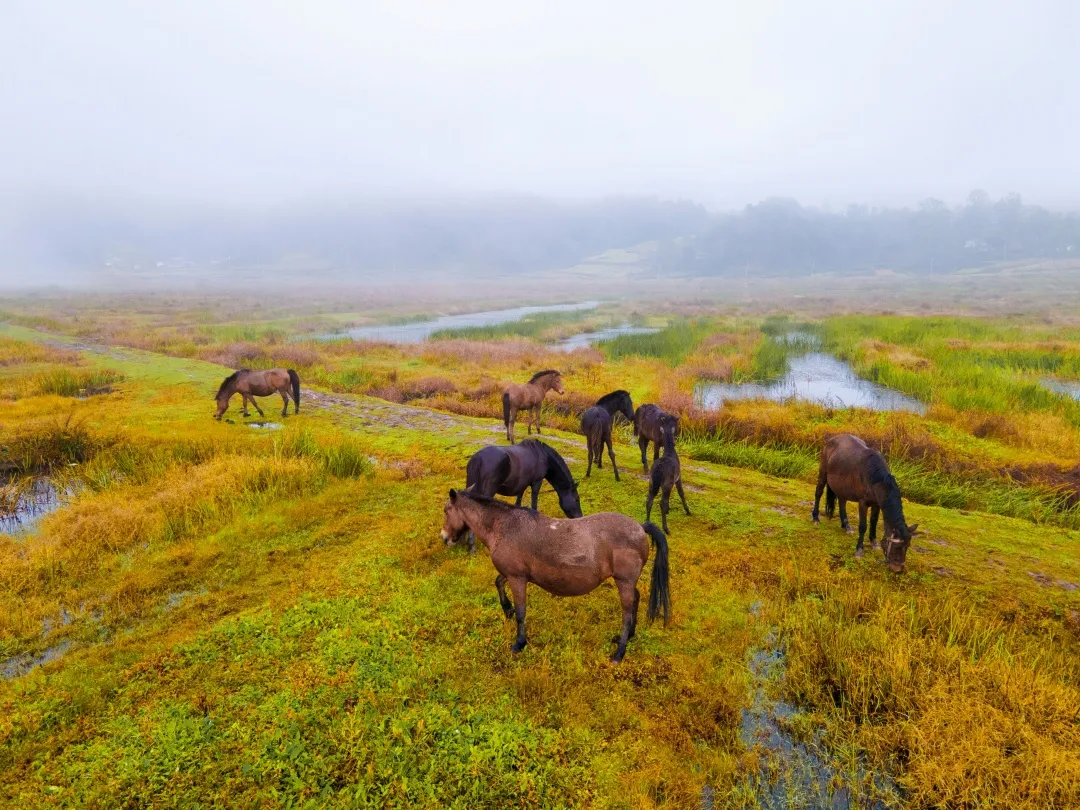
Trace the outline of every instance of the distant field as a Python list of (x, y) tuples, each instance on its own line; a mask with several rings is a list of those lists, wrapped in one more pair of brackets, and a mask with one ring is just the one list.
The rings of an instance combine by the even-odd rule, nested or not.
[[(1017, 317), (846, 313), (815, 299), (778, 316), (688, 299), (619, 302), (596, 313), (572, 313), (411, 346), (296, 340), (315, 325), (377, 322), (421, 313), (340, 300), (336, 308), (217, 300), (11, 299), (0, 303), (0, 465), (11, 487), (36, 477), (65, 495), (27, 534), (0, 537), (0, 798), (27, 806), (232, 806), (689, 807), (758, 807), (764, 795), (799, 808), (841, 789), (855, 807), (1066, 807), (1080, 805), (1080, 510), (1080, 403), (1039, 383), (1043, 377), (1080, 382), (1080, 329), (1071, 310)], [(641, 629), (618, 668), (607, 661), (620, 616), (613, 588), (566, 600), (529, 590), (530, 644), (519, 657), (508, 652), (513, 629), (498, 610), (488, 554), (444, 548), (438, 539), (446, 491), (464, 484), (464, 462), (477, 448), (501, 440), (501, 387), (548, 366), (562, 369), (567, 393), (545, 404), (545, 437), (582, 477), (586, 450), (576, 428), (581, 412), (605, 392), (626, 387), (636, 403), (657, 402), (682, 416), (680, 447), (692, 516), (670, 514), (674, 622)], [(836, 522), (808, 520), (818, 449), (826, 434), (853, 431), (884, 450), (906, 496), (907, 521), (920, 524), (903, 576), (889, 574), (877, 549), (861, 560)], [(769, 380), (803, 347), (772, 339), (805, 330), (861, 375), (925, 402), (927, 415), (837, 409), (797, 402), (738, 402), (704, 412), (693, 397), (699, 381)], [(278, 429), (245, 426), (235, 401), (223, 424), (211, 420), (217, 383), (240, 366), (296, 368), (304, 383), (301, 412)], [(585, 513), (614, 509), (643, 519), (646, 482), (629, 428), (618, 427), (615, 448), (624, 480), (616, 485), (607, 466), (579, 484)], [(546, 344), (606, 318), (636, 318), (665, 329), (566, 353)], [(1023, 277), (1031, 296), (1052, 296), (1051, 278), (1030, 270)], [(1016, 281), (1006, 267), (976, 282), (1008, 291)], [(884, 278), (860, 282), (859, 297), (888, 287)], [(770, 732), (795, 745), (799, 757), (770, 746)], [(545, 485), (540, 510), (558, 515), (557, 500)], [(992, 313), (1007, 306), (988, 295), (973, 304)]]

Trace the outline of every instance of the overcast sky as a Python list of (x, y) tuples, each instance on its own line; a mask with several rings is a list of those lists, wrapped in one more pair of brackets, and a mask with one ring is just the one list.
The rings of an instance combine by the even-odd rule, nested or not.
[(565, 197), (636, 193), (692, 197), (715, 207), (736, 206), (773, 194), (796, 196), (805, 203), (906, 202), (931, 194), (958, 203), (975, 186), (998, 194), (1017, 189), (1031, 202), (1075, 204), (1080, 177), (1079, 4), (1073, 0), (901, 0), (635, 2), (464, 0), (433, 2), (166, 0), (2, 0), (0, 9), (0, 186), (17, 192), (120, 191), (170, 198), (246, 203), (338, 194), (526, 192)]

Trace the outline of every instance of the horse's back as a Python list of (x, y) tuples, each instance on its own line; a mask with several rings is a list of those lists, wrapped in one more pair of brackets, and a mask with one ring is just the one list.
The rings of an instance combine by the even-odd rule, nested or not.
[(850, 500), (856, 500), (864, 497), (866, 473), (880, 453), (870, 447), (860, 438), (851, 434), (841, 434), (827, 439), (822, 454), (822, 469), (825, 473), (828, 485), (841, 497)]
[(606, 409), (597, 406), (593, 406), (586, 410), (582, 416), (581, 421), (581, 425), (582, 433), (588, 437), (592, 437), (596, 431), (603, 431), (604, 425), (610, 421), (610, 415)]

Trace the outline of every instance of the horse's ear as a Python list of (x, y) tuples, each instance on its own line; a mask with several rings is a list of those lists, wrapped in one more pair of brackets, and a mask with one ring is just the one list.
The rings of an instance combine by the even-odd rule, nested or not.
[(457, 496), (457, 492), (455, 489), (451, 488), (449, 491), (449, 498), (451, 501), (455, 501)]
[(908, 526), (908, 530), (909, 534), (913, 536), (917, 533), (918, 529), (918, 524)]

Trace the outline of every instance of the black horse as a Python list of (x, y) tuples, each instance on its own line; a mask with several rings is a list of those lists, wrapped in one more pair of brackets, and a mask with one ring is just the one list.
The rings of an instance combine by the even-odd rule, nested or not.
[(599, 399), (594, 406), (585, 411), (581, 420), (581, 429), (586, 438), (588, 457), (588, 467), (585, 477), (589, 478), (594, 458), (598, 469), (602, 469), (602, 456), (606, 444), (616, 481), (620, 480), (616, 464), (612, 441), (612, 430), (615, 414), (621, 414), (631, 423), (634, 419), (634, 410), (631, 398), (626, 390), (616, 390)]
[(647, 460), (647, 446), (651, 440), (654, 444), (654, 463), (660, 456), (660, 451), (664, 444), (663, 429), (668, 420), (672, 420), (673, 428), (673, 439), (679, 435), (679, 424), (677, 416), (670, 415), (654, 404), (646, 404), (639, 407), (633, 417), (634, 434), (638, 440), (644, 472), (649, 473), (649, 466)]
[(668, 534), (667, 520), (671, 490), (676, 489), (687, 516), (691, 514), (685, 498), (681, 477), (681, 467), (675, 446), (675, 438), (677, 430), (677, 418), (665, 413), (659, 423), (663, 451), (663, 455), (653, 463), (650, 475), (650, 485), (646, 503), (646, 522), (650, 519), (652, 506), (656, 495), (661, 494), (661, 510), (663, 531)]
[[(508, 446), (488, 446), (475, 453), (468, 462), (466, 488), (471, 492), (490, 497), (497, 494), (516, 497), (516, 505), (520, 506), (526, 488), (532, 488), (532, 509), (537, 509), (539, 491), (544, 479), (548, 480), (558, 495), (561, 509), (569, 519), (582, 517), (582, 513), (576, 483), (563, 458), (547, 444), (535, 439), (527, 439), (516, 445)], [(475, 549), (475, 542), (470, 532), (469, 543), (470, 552)]]

